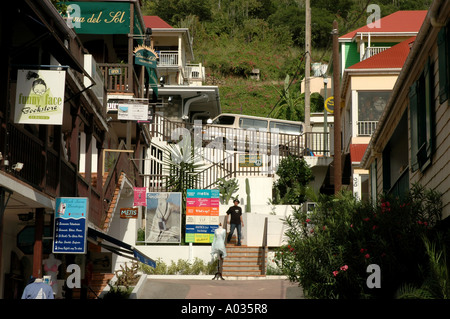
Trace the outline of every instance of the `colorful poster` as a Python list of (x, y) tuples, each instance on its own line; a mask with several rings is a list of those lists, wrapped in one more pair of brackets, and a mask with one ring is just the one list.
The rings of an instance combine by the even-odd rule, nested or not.
[(146, 224), (145, 237), (145, 241), (151, 243), (177, 243), (181, 242), (181, 193), (177, 192), (176, 193), (166, 192), (148, 192), (147, 197)]
[(219, 190), (207, 190), (189, 189), (187, 190), (186, 207), (186, 242), (199, 243), (212, 243), (214, 235), (214, 230), (218, 227), (219, 221)]
[(134, 202), (133, 206), (146, 206), (146, 187), (133, 187), (134, 197)]
[(24, 124), (58, 125), (62, 125), (65, 85), (65, 71), (35, 70), (31, 70), (19, 69), (17, 75), (17, 83), (14, 120), (15, 123)]
[(72, 197), (67, 197), (63, 198), (56, 198), (56, 209), (54, 221), (53, 253), (71, 253), (82, 254), (86, 253), (87, 216), (88, 212), (88, 198)]

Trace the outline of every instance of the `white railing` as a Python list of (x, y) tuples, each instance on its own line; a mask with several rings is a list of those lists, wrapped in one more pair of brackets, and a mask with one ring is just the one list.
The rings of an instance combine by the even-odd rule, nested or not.
[(202, 65), (201, 63), (199, 64), (187, 64), (184, 68), (184, 77), (189, 81), (193, 80), (196, 81), (204, 81), (205, 79), (205, 69)]
[(375, 130), (377, 126), (378, 121), (359, 121), (357, 122), (358, 130), (358, 136), (371, 136)]
[(159, 61), (158, 65), (161, 66), (178, 66), (179, 57), (178, 55), (178, 51), (158, 51)]
[(390, 48), (391, 47), (368, 47), (367, 49), (366, 47), (365, 53), (362, 60), (364, 60), (377, 54), (386, 50)]

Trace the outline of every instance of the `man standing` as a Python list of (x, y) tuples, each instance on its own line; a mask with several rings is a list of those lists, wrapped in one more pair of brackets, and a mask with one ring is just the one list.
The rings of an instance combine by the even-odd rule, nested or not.
[(241, 224), (243, 228), (245, 226), (244, 225), (242, 217), (242, 211), (241, 207), (238, 206), (240, 202), (239, 201), (238, 199), (233, 200), (234, 206), (231, 206), (226, 213), (227, 213), (228, 217), (228, 222), (230, 225), (230, 231), (228, 235), (227, 242), (228, 243), (229, 243), (236, 227), (237, 230), (238, 240), (237, 246), (241, 246)]

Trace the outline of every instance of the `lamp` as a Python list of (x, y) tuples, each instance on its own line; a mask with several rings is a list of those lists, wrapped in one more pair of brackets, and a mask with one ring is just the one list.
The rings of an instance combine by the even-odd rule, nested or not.
[(20, 162), (18, 162), (12, 166), (12, 169), (16, 171), (16, 172), (20, 172), (22, 169), (24, 164)]

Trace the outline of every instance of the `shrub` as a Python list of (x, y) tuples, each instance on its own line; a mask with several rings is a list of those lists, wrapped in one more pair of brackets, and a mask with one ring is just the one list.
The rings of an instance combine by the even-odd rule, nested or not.
[[(350, 192), (343, 192), (335, 196), (320, 195), (315, 211), (308, 213), (298, 209), (286, 220), (288, 227), (286, 234), (288, 238), (288, 244), (280, 248), (275, 257), (276, 263), (292, 281), (299, 282), (309, 298), (392, 298), (402, 283), (408, 282), (415, 285), (424, 280), (420, 269), (429, 262), (422, 237), (432, 236), (435, 231), (435, 227), (440, 221), (442, 206), (439, 193), (414, 185), (408, 195), (404, 199), (383, 197), (375, 204), (357, 201)], [(381, 288), (367, 288), (366, 281), (369, 275), (366, 267), (371, 264), (378, 264), (381, 270)]]

